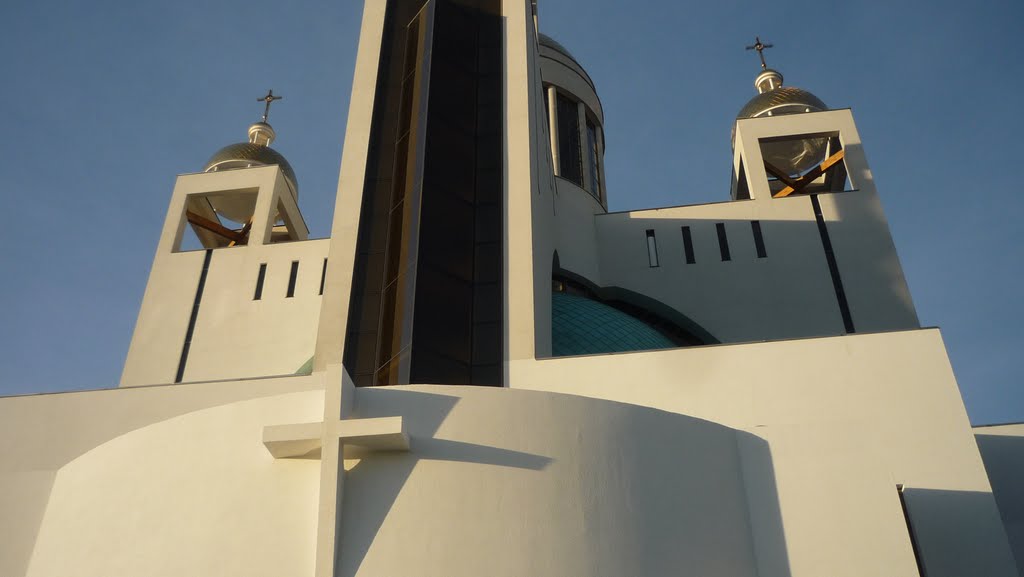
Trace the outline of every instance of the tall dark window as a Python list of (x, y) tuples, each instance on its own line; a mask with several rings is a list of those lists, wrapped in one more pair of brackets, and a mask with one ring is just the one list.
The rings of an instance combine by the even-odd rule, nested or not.
[(291, 266), (286, 296), (288, 298), (293, 298), (294, 296), (297, 278), (298, 269), (299, 265), (299, 261), (292, 261)]
[(600, 172), (599, 168), (600, 164), (600, 154), (597, 135), (597, 128), (589, 118), (586, 121), (589, 157), (590, 192), (599, 200), (601, 199), (601, 193)]
[(502, 384), (502, 274), (503, 74), (501, 1), (495, 0), (388, 0), (373, 118), (344, 360), (357, 386), (416, 383)]
[(560, 176), (582, 187), (582, 159), (581, 154), (578, 108), (577, 102), (558, 92), (556, 109), (557, 113), (559, 164)]
[(267, 267), (266, 263), (262, 263), (259, 268), (257, 278), (254, 295), (254, 300), (261, 300)]
[(767, 256), (766, 249), (761, 228), (760, 221), (756, 220), (751, 221), (752, 232), (755, 244), (756, 252), (758, 258), (766, 258)]
[(687, 264), (695, 264), (695, 257), (690, 226), (682, 226), (681, 228), (684, 246), (684, 251), (685, 259)]
[(649, 267), (659, 267), (657, 243), (654, 229), (648, 229), (646, 232), (646, 236), (649, 260)]
[(721, 259), (723, 261), (730, 261), (731, 257), (725, 225), (725, 223), (716, 223), (716, 228), (720, 247)]

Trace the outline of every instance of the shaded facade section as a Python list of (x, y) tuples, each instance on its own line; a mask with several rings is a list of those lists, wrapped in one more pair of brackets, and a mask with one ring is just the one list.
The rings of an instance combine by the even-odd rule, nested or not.
[(344, 361), (358, 386), (425, 382), (501, 385), (502, 157), (502, 47), (500, 4), (497, 0), (433, 1), (392, 0), (389, 4), (381, 55), (370, 148), (362, 207)]

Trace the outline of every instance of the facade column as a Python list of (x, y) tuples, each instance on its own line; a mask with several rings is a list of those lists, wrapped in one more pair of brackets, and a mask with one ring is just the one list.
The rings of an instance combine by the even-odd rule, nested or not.
[(594, 190), (594, 185), (591, 181), (590, 167), (593, 162), (593, 155), (589, 145), (589, 140), (587, 132), (587, 123), (586, 108), (582, 101), (577, 101), (578, 125), (581, 160), (582, 182), (582, 187), (600, 199), (600, 192)]
[(597, 136), (597, 151), (596, 153), (598, 165), (597, 173), (600, 181), (599, 186), (600, 190), (598, 194), (602, 205), (607, 211), (607, 185), (605, 173), (605, 164), (603, 160), (605, 150), (605, 146), (602, 126), (597, 126), (596, 134)]
[(559, 161), (557, 111), (557, 89), (553, 86), (548, 86), (546, 92), (550, 143), (553, 171), (556, 176), (560, 176), (560, 165)]

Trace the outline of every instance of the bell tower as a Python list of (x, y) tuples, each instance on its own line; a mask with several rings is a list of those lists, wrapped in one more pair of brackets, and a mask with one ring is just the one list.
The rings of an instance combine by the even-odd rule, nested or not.
[(311, 240), (298, 204), (297, 176), (284, 156), (270, 147), (277, 134), (267, 121), (271, 102), (281, 98), (268, 91), (262, 120), (250, 126), (247, 141), (229, 145), (214, 153), (200, 173), (180, 175), (176, 181), (123, 372), (120, 386), (131, 386), (287, 375), (309, 371), (314, 350), (328, 246), (327, 240)]
[[(783, 74), (766, 66), (763, 50), (771, 47), (758, 40), (748, 48), (759, 52), (762, 70), (753, 83), (758, 93), (740, 110), (732, 135), (734, 156), (731, 199), (753, 201), (758, 210), (777, 219), (813, 219), (828, 269), (844, 334), (905, 329), (919, 324), (851, 111), (847, 109), (829, 109), (821, 99), (804, 89), (783, 85)], [(793, 237), (788, 243), (805, 243)]]

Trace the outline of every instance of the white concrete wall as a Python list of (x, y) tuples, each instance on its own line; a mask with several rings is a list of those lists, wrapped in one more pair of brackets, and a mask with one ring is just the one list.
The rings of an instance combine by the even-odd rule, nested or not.
[[(321, 301), (319, 290), (324, 260), (327, 256), (329, 239), (214, 250), (184, 375), (184, 382), (293, 374), (314, 355)], [(252, 300), (260, 263), (268, 264), (261, 300)], [(294, 297), (285, 298), (293, 260), (299, 262)]]
[[(42, 527), (58, 472), (67, 465), (92, 450), (133, 431), (198, 410), (255, 398), (312, 390), (321, 396), (322, 380), (319, 376), (150, 387), (140, 387), (0, 398), (0, 576), (25, 576)], [(101, 494), (109, 495), (105, 485), (122, 486), (131, 477), (140, 474), (143, 459), (138, 462), (105, 463), (93, 473), (104, 477), (104, 487), (95, 487)], [(223, 434), (209, 429), (192, 431), (187, 427), (171, 440), (165, 439), (145, 447), (150, 459), (161, 459), (168, 450), (179, 451), (177, 438)], [(69, 535), (69, 548), (75, 549), (86, 539), (109, 538), (102, 535)], [(176, 517), (205, 514), (177, 501), (179, 509), (173, 512)], [(132, 508), (103, 510), (101, 516), (115, 516), (125, 523), (123, 513), (130, 517)], [(196, 463), (182, 464), (181, 474), (190, 474), (201, 480)], [(92, 568), (86, 566), (81, 573), (72, 571), (57, 574), (61, 576), (91, 574)], [(61, 563), (62, 554), (55, 553), (52, 560), (37, 563)], [(181, 499), (172, 486), (168, 500)], [(67, 502), (72, 511), (88, 505)], [(64, 475), (62, 485), (67, 500), (68, 480)], [(150, 491), (142, 482), (133, 492)], [(71, 524), (100, 521), (85, 517)], [(132, 572), (109, 572), (105, 575), (128, 575)], [(126, 547), (120, 555), (131, 555), (132, 547)], [(153, 501), (162, 502), (166, 497), (154, 496)], [(158, 528), (151, 535), (161, 536)], [(167, 552), (172, 554), (176, 551), (172, 546)]]
[(263, 425), (311, 421), (322, 415), (322, 392), (314, 391), (256, 399), (198, 411), (138, 429), (95, 448), (65, 466), (57, 473), (26, 575), (30, 577), (176, 576), (194, 574), (252, 576), (311, 575), (315, 538), (319, 462), (304, 460), (274, 460), (260, 442)]
[[(686, 566), (701, 575), (813, 576), (916, 575), (916, 567), (895, 487), (906, 485), (908, 506), (929, 576), (1013, 576), (1017, 570), (937, 330), (530, 361), (516, 364), (514, 389), (422, 385), (357, 390), (353, 417), (403, 416), (413, 441), (408, 455), (373, 455), (349, 464), (341, 515), (339, 575), (666, 575)], [(325, 373), (287, 379), (138, 388), (0, 399), (1, 533), (15, 537), (2, 543), (0, 574), (59, 575), (170, 575), (210, 568), (222, 575), (310, 574), (313, 553), (317, 467), (314, 462), (272, 462), (261, 443), (263, 425), (318, 421), (324, 409), (320, 390)]]
[(329, 256), (331, 264), (328, 268), (324, 293), (325, 297), (319, 320), (315, 366), (316, 370), (326, 370), (329, 365), (340, 371), (345, 342), (353, 274), (369, 147), (369, 135), (371, 128), (384, 21), (387, 2), (364, 2), (359, 42), (352, 84), (332, 226)]
[[(205, 251), (177, 252), (186, 227), (185, 210), (187, 196), (222, 191), (251, 190), (258, 192), (252, 232), (248, 245), (213, 249), (183, 381), (192, 381), (286, 375), (294, 373), (314, 356), (321, 299), (319, 294), (321, 274), (329, 240), (270, 243), (271, 214), (276, 214), (277, 199), (287, 188), (278, 166), (254, 168), (178, 176), (121, 378), (121, 386), (131, 386), (172, 383), (175, 379), (205, 257)], [(285, 298), (292, 260), (300, 262), (294, 298)], [(253, 300), (260, 263), (268, 264), (261, 301)]]
[(554, 182), (551, 166), (549, 141), (531, 5), (526, 1), (502, 3), (507, 43), (505, 53), (505, 155), (504, 168), (505, 194), (504, 253), (506, 359), (529, 359), (550, 354), (550, 290), (551, 258), (553, 254)]
[(595, 282), (602, 278), (600, 267), (601, 260), (599, 252), (600, 246), (595, 215), (605, 212), (597, 199), (588, 192), (565, 179), (557, 179), (557, 193), (554, 200), (554, 218), (552, 223), (554, 242), (554, 248), (558, 251), (560, 267), (582, 276)]
[[(759, 143), (762, 139), (806, 135), (837, 135), (845, 155), (843, 162), (848, 173), (850, 185), (858, 194), (842, 193), (818, 195), (837, 260), (856, 331), (863, 332), (905, 329), (919, 327), (919, 322), (891, 236), (864, 149), (851, 112), (847, 109), (821, 112), (737, 120), (736, 126), (734, 170), (742, 161), (751, 196), (758, 203), (785, 199), (771, 199)], [(892, 191), (891, 194), (910, 194), (914, 191)]]
[[(849, 110), (800, 115), (739, 121), (737, 133), (737, 162), (745, 161), (753, 199), (606, 214), (579, 195), (577, 187), (560, 181), (552, 219), (540, 214), (542, 226), (555, 231), (555, 241), (562, 267), (602, 286), (626, 289), (656, 299), (700, 325), (721, 342), (744, 342), (842, 334), (845, 328), (809, 195), (771, 199), (764, 170), (753, 169), (762, 162), (757, 140), (785, 134), (838, 132), (846, 152), (846, 164), (856, 190), (818, 196), (856, 332), (872, 332), (918, 328), (918, 319)], [(650, 267), (646, 235), (648, 229), (656, 231), (660, 266)], [(690, 226), (696, 263), (686, 264), (681, 227)], [(758, 259), (751, 224), (759, 220), (767, 255)], [(725, 225), (731, 261), (722, 261), (716, 223)]]
[(993, 491), (1008, 536), (1015, 555), (1020, 575), (1024, 577), (1024, 481), (1024, 423), (1003, 425), (975, 427), (974, 433)]
[[(767, 202), (740, 201), (599, 215), (596, 219), (601, 260), (599, 284), (624, 288), (656, 299), (697, 323), (721, 342), (771, 340), (843, 333), (843, 323), (810, 202), (806, 196)], [(757, 258), (750, 221), (760, 221), (768, 258)], [(696, 263), (686, 264), (681, 226), (690, 226)], [(646, 231), (653, 228), (658, 245), (659, 267), (650, 267)], [(725, 223), (731, 260), (722, 262), (716, 224)]]
[(481, 387), (407, 386), (357, 390), (358, 417), (402, 415), (413, 440), (409, 454), (377, 454), (349, 466), (343, 503), (338, 575), (496, 576), (659, 576), (685, 573), (713, 577), (758, 575), (749, 523), (779, 524), (771, 509), (751, 521), (747, 505), (748, 494), (772, 485), (770, 470), (748, 468), (740, 448), (770, 463), (763, 442), (706, 421), (636, 406), (563, 395)]
[[(683, 565), (708, 576), (757, 575), (755, 558), (770, 553), (772, 544), (754, 543), (750, 526), (779, 526), (769, 458), (762, 441), (713, 423), (641, 407), (572, 396), (497, 388), (416, 386), (358, 390), (356, 417), (402, 415), (413, 438), (410, 454), (375, 454), (349, 463), (342, 507), (338, 575), (537, 576), (666, 575)], [(311, 575), (316, 522), (318, 461), (273, 460), (261, 442), (263, 426), (318, 421), (324, 410), (322, 390), (299, 392), (319, 377), (280, 380), (132, 388), (0, 400), (4, 435), (17, 430), (28, 436), (18, 446), (3, 446), (0, 488), (15, 506), (5, 506), (0, 528), (18, 538), (0, 544), (0, 574), (37, 576), (290, 575)], [(34, 486), (28, 478), (40, 465), (49, 482)]]
[[(940, 335), (933, 329), (741, 345), (726, 345), (626, 354), (575, 357), (519, 362), (512, 367), (513, 387), (581, 395), (641, 405), (704, 419), (750, 433), (767, 442), (775, 475), (786, 556), (761, 563), (759, 575), (821, 576), (918, 575), (895, 485), (904, 483), (911, 516), (930, 577), (976, 575), (1015, 575), (1016, 568)], [(755, 540), (778, 540), (780, 536), (755, 530)]]
[(205, 256), (203, 250), (166, 255), (168, 257), (155, 259), (142, 301), (120, 381), (121, 386), (126, 386), (173, 383), (178, 367), (197, 287), (202, 270)]

